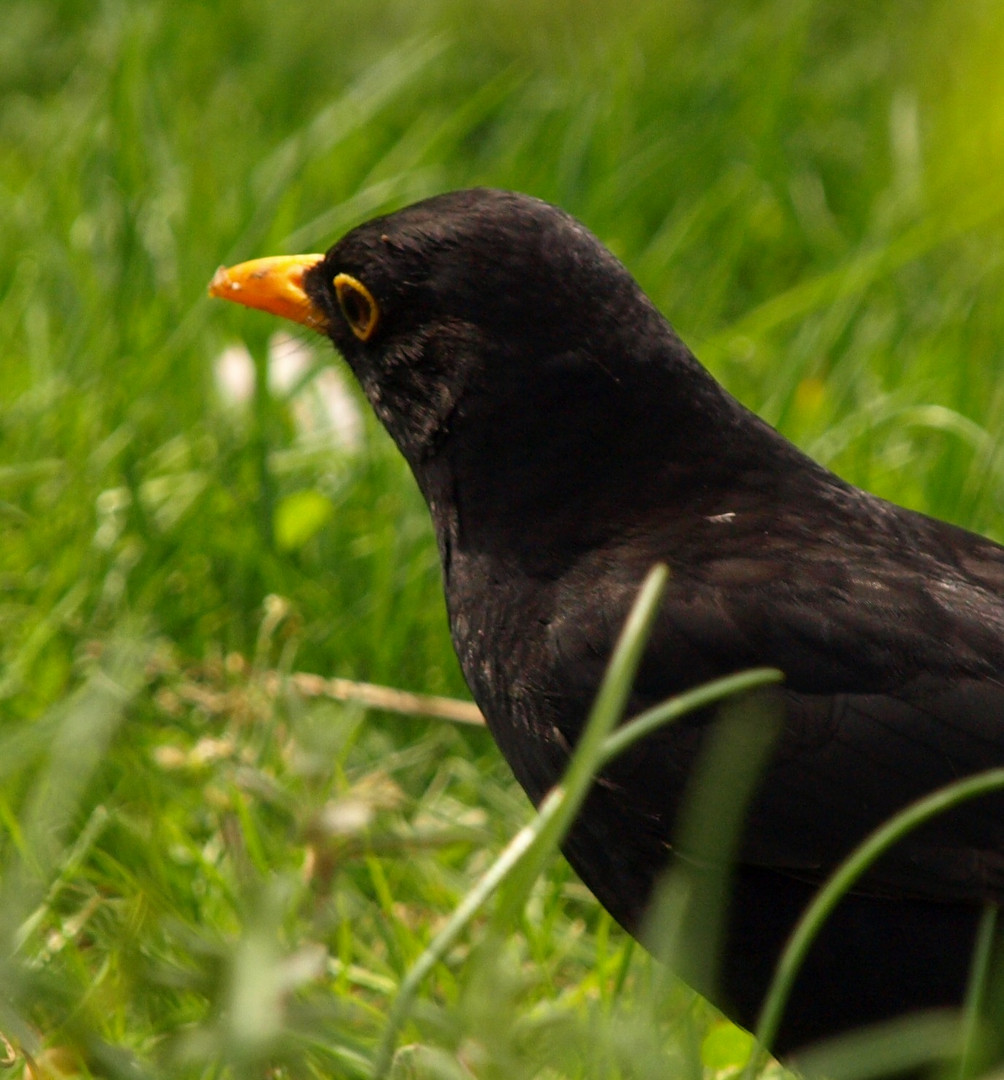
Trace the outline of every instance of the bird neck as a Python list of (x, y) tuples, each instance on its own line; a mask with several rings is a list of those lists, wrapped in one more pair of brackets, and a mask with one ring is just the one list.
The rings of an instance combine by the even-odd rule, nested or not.
[(752, 459), (768, 460), (789, 445), (765, 424), (748, 422), (751, 415), (690, 358), (692, 365), (681, 379), (672, 366), (652, 368), (636, 380), (617, 379), (598, 366), (587, 377), (543, 379), (507, 394), (472, 395), (479, 409), (459, 408), (453, 419), (449, 436), (432, 458), (413, 468), (431, 508), (442, 552), (509, 562), (531, 576), (561, 571), (556, 563), (574, 560), (651, 515), (681, 513), (716, 484), (730, 484)]

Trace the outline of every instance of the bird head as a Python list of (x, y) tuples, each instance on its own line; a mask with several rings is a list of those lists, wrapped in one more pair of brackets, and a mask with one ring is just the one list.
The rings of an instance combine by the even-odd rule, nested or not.
[(540, 200), (509, 192), (476, 188), (437, 196), (356, 227), (326, 253), (259, 259), (217, 272), (210, 294), (287, 317), (327, 335), (353, 370), (376, 411), (414, 467), (435, 449), (467, 412), (474, 423), (495, 423), (483, 410), (524, 411), (542, 397), (544, 414), (566, 406), (582, 413), (583, 399), (618, 393), (651, 342), (665, 339), (668, 327), (622, 264), (583, 226), (566, 213)]

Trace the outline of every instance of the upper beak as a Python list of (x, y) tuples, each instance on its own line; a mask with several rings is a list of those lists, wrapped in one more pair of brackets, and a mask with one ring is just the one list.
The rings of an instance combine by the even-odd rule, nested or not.
[(303, 286), (304, 274), (324, 258), (321, 254), (267, 257), (251, 260), (230, 268), (219, 267), (209, 286), (209, 295), (226, 299), (289, 319), (323, 333), (327, 333), (328, 323), (327, 315), (307, 296)]

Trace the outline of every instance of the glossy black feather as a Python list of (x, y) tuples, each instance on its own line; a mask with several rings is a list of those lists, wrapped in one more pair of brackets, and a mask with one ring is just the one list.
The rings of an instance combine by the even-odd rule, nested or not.
[[(569, 215), (525, 195), (479, 190), (440, 196), (360, 227), (334, 246), (307, 279), (308, 293), (330, 314), (331, 335), (407, 459), (428, 502), (438, 540), (453, 639), (467, 680), (519, 782), (537, 802), (563, 771), (624, 618), (651, 563), (667, 562), (671, 578), (631, 707), (639, 709), (713, 677), (760, 664), (783, 669), (781, 734), (743, 830), (719, 1001), (740, 1021), (752, 1025), (777, 952), (815, 885), (874, 827), (911, 800), (962, 775), (1004, 763), (1004, 549), (988, 540), (858, 491), (812, 461), (729, 396), (702, 368), (618, 261)], [(811, 958), (780, 1040), (782, 1048), (911, 1008), (960, 1001), (979, 904), (1004, 899), (1004, 799), (968, 805), (913, 836), (873, 870), (838, 912)], [(667, 863), (686, 784), (713, 717), (700, 714), (658, 734), (609, 768), (564, 846), (570, 861), (616, 919), (636, 931), (654, 882)], [(380, 305), (380, 329), (365, 345), (345, 327), (330, 282), (341, 271), (362, 280)]]

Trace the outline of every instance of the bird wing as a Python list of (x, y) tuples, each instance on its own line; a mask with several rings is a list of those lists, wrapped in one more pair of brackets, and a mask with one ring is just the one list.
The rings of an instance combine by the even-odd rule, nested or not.
[[(669, 588), (636, 685), (636, 710), (716, 676), (758, 665), (776, 666), (785, 673), (781, 730), (773, 757), (748, 813), (740, 859), (818, 882), (873, 829), (914, 799), (973, 772), (1004, 764), (1004, 549), (981, 537), (841, 487), (835, 502), (820, 508), (786, 499), (784, 512), (765, 520), (762, 503), (733, 498), (734, 509), (703, 515), (661, 532), (638, 530), (650, 540), (643, 558), (635, 539), (632, 557), (639, 563), (664, 558), (670, 565)], [(1004, 797), (990, 796), (952, 811), (906, 838), (862, 880), (862, 890), (885, 894), (1004, 899)], [(632, 805), (641, 831), (670, 831), (712, 715), (708, 711), (664, 729), (612, 766), (606, 779), (611, 795)], [(627, 604), (627, 573), (619, 583), (626, 595), (621, 605), (594, 588), (594, 601), (551, 627), (566, 686), (570, 666), (587, 672), (607, 650), (614, 631), (610, 614)], [(624, 551), (608, 554), (606, 573), (587, 568), (595, 581), (610, 581), (609, 566), (625, 566)]]
[[(928, 689), (908, 697), (891, 694), (821, 696), (784, 692), (784, 725), (775, 756), (750, 811), (742, 858), (749, 862), (786, 870), (818, 881), (873, 829), (911, 802), (958, 779), (1004, 763), (1004, 687), (968, 680), (937, 690)], [(904, 839), (872, 869), (862, 883), (865, 891), (933, 897), (1000, 900), (1004, 895), (1004, 797), (997, 795), (978, 799), (941, 816)]]

